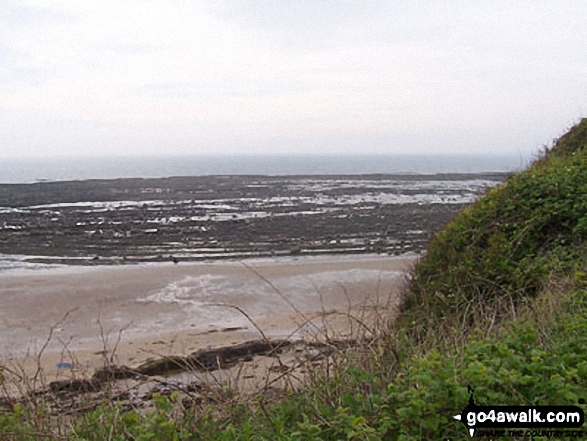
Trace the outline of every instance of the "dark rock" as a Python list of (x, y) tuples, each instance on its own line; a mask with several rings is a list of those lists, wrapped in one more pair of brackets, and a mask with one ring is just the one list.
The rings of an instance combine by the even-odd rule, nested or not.
[(148, 376), (161, 375), (166, 375), (180, 371), (189, 370), (215, 370), (229, 367), (241, 361), (250, 361), (256, 355), (266, 355), (278, 352), (292, 343), (285, 340), (268, 341), (262, 340), (256, 340), (232, 346), (213, 349), (205, 349), (194, 352), (186, 357), (180, 356), (172, 356), (146, 362), (130, 372), (136, 374)]
[(96, 392), (100, 390), (102, 386), (102, 381), (95, 378), (89, 380), (85, 379), (76, 379), (60, 380), (49, 383), (49, 387), (52, 392), (57, 393), (66, 392), (70, 393), (77, 392)]
[(126, 366), (107, 366), (96, 370), (92, 378), (96, 380), (103, 381), (114, 381), (112, 380), (131, 378), (137, 376), (137, 372), (134, 370)]
[(189, 366), (186, 361), (186, 358), (181, 356), (170, 356), (164, 358), (148, 361), (137, 368), (136, 372), (142, 375), (150, 376), (159, 375), (163, 375), (188, 369)]
[(187, 358), (189, 365), (204, 370), (223, 368), (228, 367), (240, 361), (249, 360), (255, 355), (265, 355), (276, 352), (292, 344), (291, 342), (284, 340), (269, 341), (265, 340), (256, 340), (232, 346), (207, 350), (200, 350), (194, 353), (190, 354)]

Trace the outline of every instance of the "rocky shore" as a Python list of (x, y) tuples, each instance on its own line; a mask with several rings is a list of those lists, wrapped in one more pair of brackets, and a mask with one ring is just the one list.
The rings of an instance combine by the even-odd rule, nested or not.
[(487, 174), (326, 176), (212, 176), (140, 179), (97, 180), (0, 185), (0, 254), (25, 255), (28, 262), (79, 264), (114, 264), (152, 261), (258, 257), (281, 255), (376, 252), (397, 255), (410, 251), (417, 252), (424, 248), (432, 232), (440, 228), (460, 210), (489, 188), (503, 181), (506, 174)]

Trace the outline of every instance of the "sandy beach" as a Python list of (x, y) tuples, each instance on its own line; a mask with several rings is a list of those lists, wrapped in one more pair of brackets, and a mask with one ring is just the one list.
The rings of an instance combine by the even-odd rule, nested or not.
[(262, 337), (262, 333), (271, 338), (300, 337), (307, 333), (351, 333), (370, 321), (369, 314), (396, 306), (405, 271), (415, 262), (416, 255), (392, 256), (364, 255), (360, 256), (326, 256), (195, 263), (169, 263), (92, 267), (60, 267), (48, 269), (4, 271), (0, 275), (0, 360), (4, 363), (36, 363), (36, 356), (43, 349), (42, 364), (48, 376), (60, 374), (59, 363), (90, 373), (109, 357), (109, 362), (131, 366), (157, 356), (188, 353), (201, 348), (222, 346)]

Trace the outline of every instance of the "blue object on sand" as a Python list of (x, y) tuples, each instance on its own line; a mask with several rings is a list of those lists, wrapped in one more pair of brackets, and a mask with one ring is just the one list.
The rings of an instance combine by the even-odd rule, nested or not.
[(72, 363), (66, 362), (61, 362), (56, 365), (58, 369), (69, 368), (73, 367), (72, 366)]

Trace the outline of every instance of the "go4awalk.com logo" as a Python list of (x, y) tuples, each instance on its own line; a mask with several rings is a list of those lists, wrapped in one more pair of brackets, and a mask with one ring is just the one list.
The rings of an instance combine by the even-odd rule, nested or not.
[(584, 423), (585, 419), (583, 410), (577, 406), (480, 406), (476, 405), (473, 394), (473, 389), (469, 386), (470, 399), (467, 405), (458, 416), (454, 414), (453, 418), (462, 422), (472, 438), (478, 429), (477, 435), (506, 436), (526, 436), (530, 437), (543, 436), (550, 438), (557, 436), (561, 436), (581, 438), (587, 433), (580, 430)]

